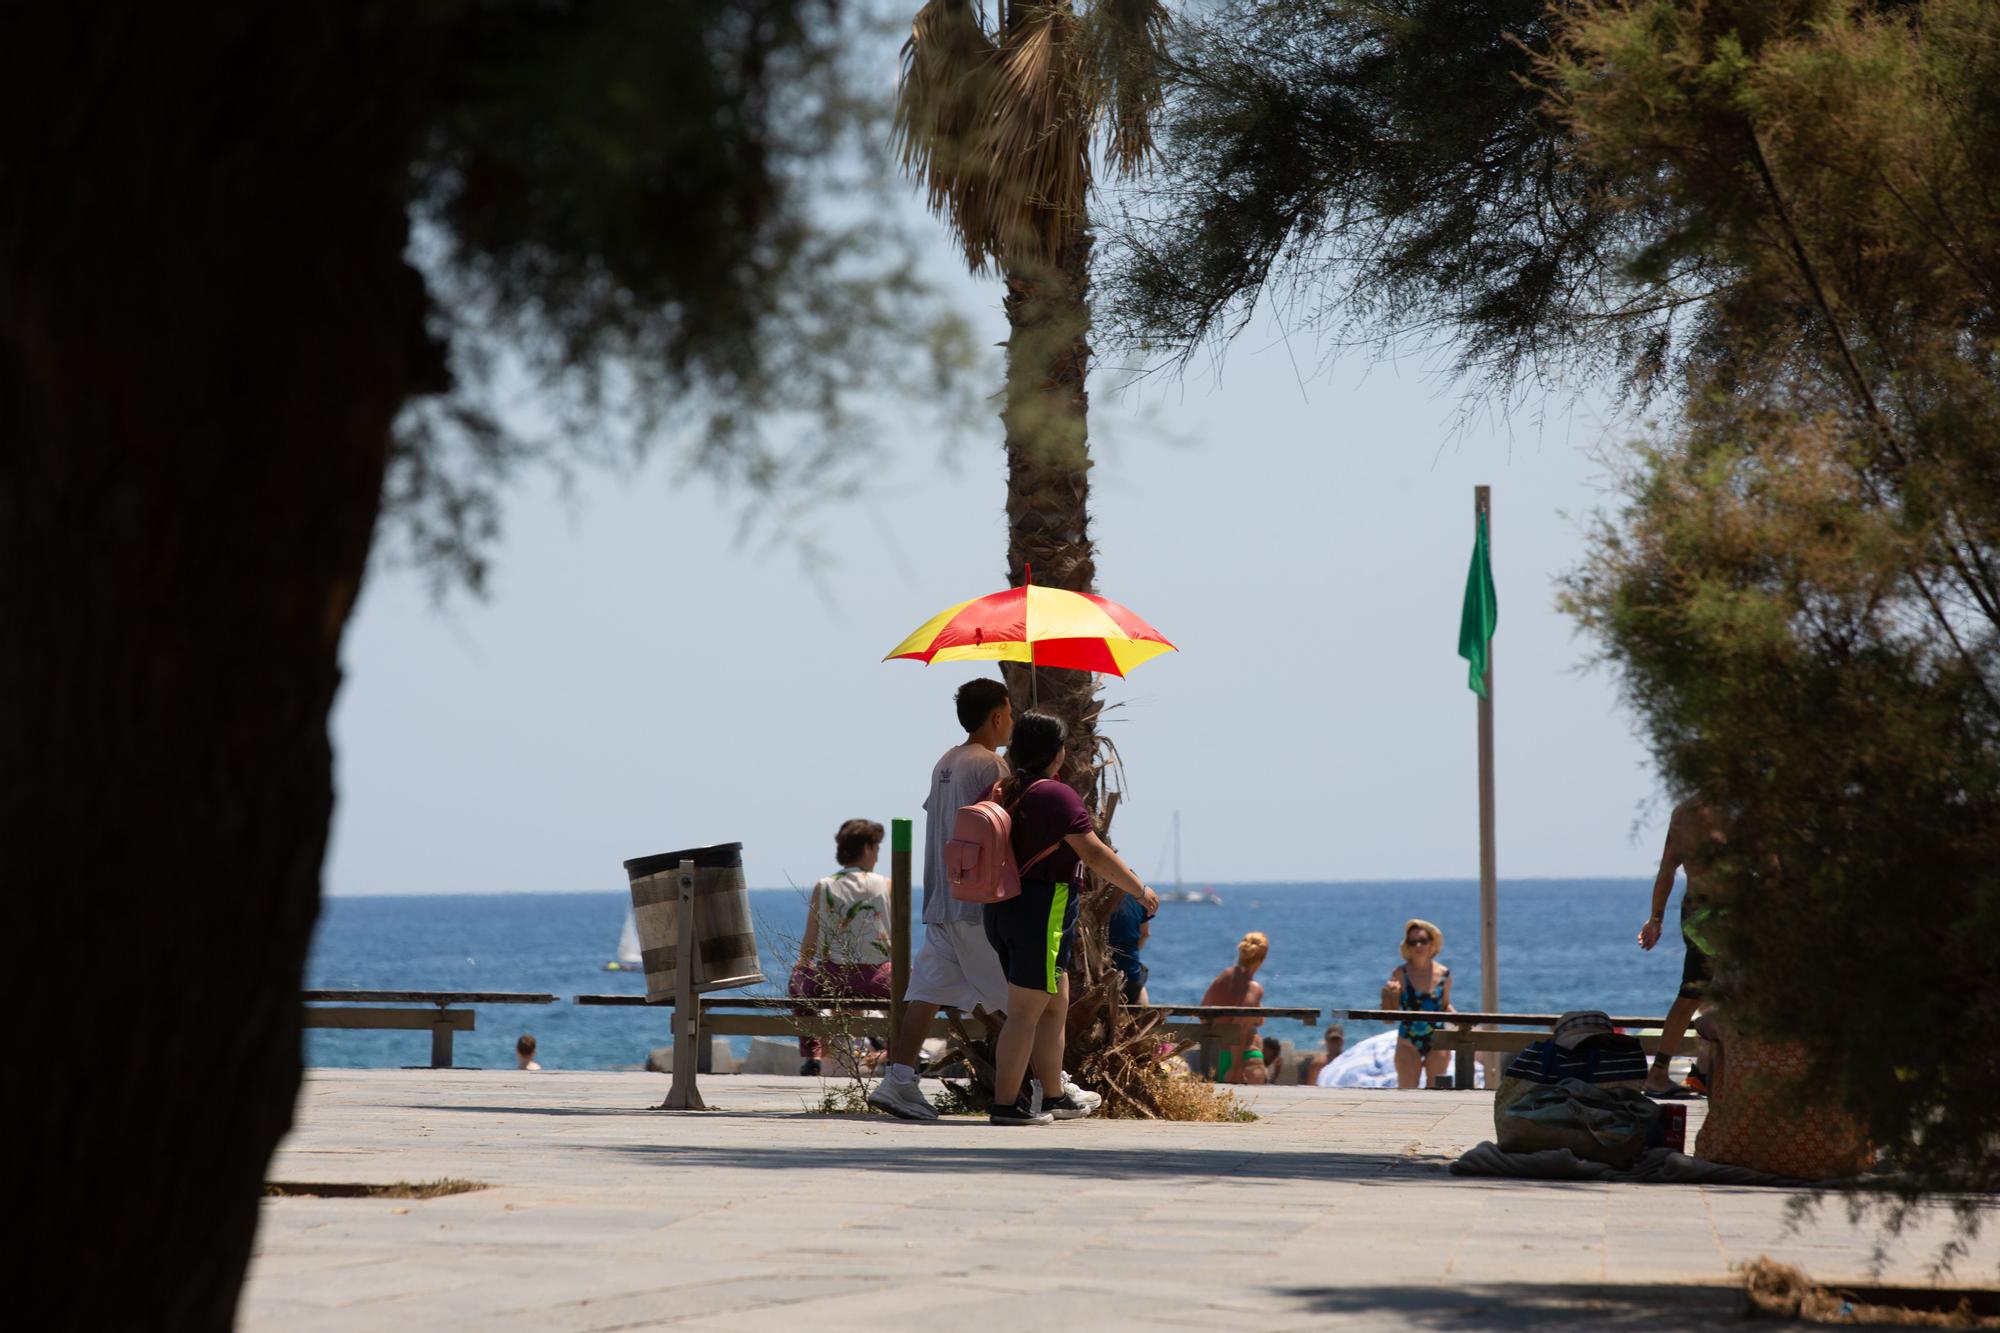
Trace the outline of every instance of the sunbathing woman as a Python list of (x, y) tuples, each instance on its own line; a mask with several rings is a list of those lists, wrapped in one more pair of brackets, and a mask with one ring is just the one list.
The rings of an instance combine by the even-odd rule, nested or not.
[[(1202, 1006), (1261, 1006), (1264, 998), (1264, 986), (1253, 978), (1268, 955), (1269, 943), (1265, 933), (1253, 931), (1244, 935), (1237, 946), (1237, 963), (1221, 971), (1212, 981), (1201, 999)], [(1245, 1083), (1247, 1055), (1256, 1044), (1259, 1022), (1255, 1017), (1219, 1019), (1215, 1025), (1227, 1037), (1218, 1052), (1214, 1076), (1217, 1082)]]
[[(1451, 971), (1437, 960), (1442, 944), (1442, 933), (1433, 923), (1413, 918), (1407, 923), (1400, 951), (1404, 961), (1391, 974), (1383, 989), (1384, 1006), (1419, 1012), (1454, 1012), (1450, 1001)], [(1420, 1074), (1428, 1075), (1424, 1081), (1433, 1087), (1446, 1070), (1449, 1052), (1433, 1049), (1434, 1024), (1417, 1018), (1399, 1024), (1395, 1058), (1398, 1088), (1418, 1088)], [(1389, 1004), (1392, 991), (1397, 1003)]]

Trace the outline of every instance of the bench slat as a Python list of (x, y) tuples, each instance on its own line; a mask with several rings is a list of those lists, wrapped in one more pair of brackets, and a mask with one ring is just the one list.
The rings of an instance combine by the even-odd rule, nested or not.
[[(803, 998), (704, 996), (699, 1003), (705, 1013), (721, 1009), (770, 1010), (791, 1011), (801, 1004), (860, 1010), (865, 1012), (886, 1011), (890, 1005), (887, 1000), (870, 997), (821, 997)], [(1321, 1010), (1314, 1008), (1178, 1005), (1159, 1004), (1150, 1006), (1126, 1005), (1121, 1007), (1128, 1013), (1153, 1012), (1202, 1018), (1253, 1017), (1276, 1019), (1296, 1019), (1308, 1023), (1316, 1023)], [(573, 997), (573, 1004), (592, 1006), (646, 1006), (672, 1008), (671, 997), (656, 1002), (639, 995), (580, 994)]]
[(547, 993), (337, 990), (308, 990), (301, 992), (304, 1002), (367, 1003), (415, 1002), (439, 1005), (458, 1004), (553, 1004), (559, 997)]
[(444, 1026), (456, 1031), (475, 1031), (475, 1015), (473, 1010), (391, 1009), (327, 1007), (309, 1007), (304, 1010), (304, 1026), (311, 1028), (423, 1030)]
[[(1334, 1010), (1352, 1020), (1386, 1022), (1419, 1021), (1457, 1026), (1480, 1024), (1550, 1028), (1561, 1016), (1557, 1014), (1524, 1014), (1469, 1012), (1440, 1013), (1429, 1011), (1366, 1009)], [(1664, 1021), (1662, 1017), (1614, 1017), (1609, 1019), (1612, 1025), (1619, 1027), (1661, 1027)]]
[(1155, 1004), (1150, 1006), (1126, 1005), (1121, 1007), (1127, 1012), (1153, 1011), (1171, 1015), (1187, 1015), (1209, 1018), (1217, 1018), (1241, 1016), (1294, 1019), (1310, 1024), (1317, 1022), (1321, 1011), (1317, 1008), (1287, 1007)]

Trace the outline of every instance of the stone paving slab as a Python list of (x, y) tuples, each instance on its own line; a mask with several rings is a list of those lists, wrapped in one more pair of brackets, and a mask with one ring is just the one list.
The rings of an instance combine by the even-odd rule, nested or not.
[[(347, 1184), (470, 1178), (491, 1188), (432, 1200), (269, 1198), (240, 1319), (243, 1329), (875, 1329), (1083, 1324), (1103, 1328), (1687, 1328), (1740, 1319), (1732, 1268), (1761, 1254), (1801, 1265), (1820, 1281), (1867, 1281), (1876, 1229), (1851, 1225), (1838, 1201), (1794, 1226), (1791, 1191), (1451, 1178), (1444, 1165), (1492, 1132), (1486, 1093), (1246, 1088), (1260, 1119), (1252, 1124), (1191, 1125), (1094, 1121), (1004, 1130), (971, 1119), (929, 1124), (810, 1113), (817, 1082), (737, 1076), (703, 1080), (712, 1113), (658, 1113), (666, 1079), (637, 1073), (326, 1069), (309, 1073), (294, 1129), (271, 1168), (272, 1179)], [(1888, 1241), (1882, 1280), (1921, 1284), (1950, 1223), (1934, 1216)], [(1989, 1284), (2000, 1265), (2000, 1212), (1958, 1274)]]

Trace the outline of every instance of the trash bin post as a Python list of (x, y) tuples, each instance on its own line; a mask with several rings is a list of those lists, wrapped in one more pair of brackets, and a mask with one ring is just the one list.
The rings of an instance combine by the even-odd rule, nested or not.
[(682, 859), (679, 863), (673, 1020), (673, 1056), (670, 1088), (661, 1109), (707, 1110), (698, 1091), (699, 1000), (694, 977), (696, 954), (694, 915), (694, 860)]

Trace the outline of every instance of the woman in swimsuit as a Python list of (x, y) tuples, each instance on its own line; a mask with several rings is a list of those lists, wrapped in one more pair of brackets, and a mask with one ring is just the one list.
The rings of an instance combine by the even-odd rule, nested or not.
[[(1384, 987), (1384, 1006), (1419, 1012), (1455, 1012), (1450, 1002), (1451, 971), (1436, 960), (1442, 944), (1442, 932), (1431, 922), (1413, 918), (1407, 923), (1400, 951), (1404, 961), (1391, 974)], [(1420, 1074), (1427, 1074), (1431, 1086), (1446, 1070), (1450, 1053), (1433, 1049), (1434, 1024), (1423, 1019), (1399, 1023), (1395, 1059), (1399, 1089), (1420, 1087)], [(1387, 1001), (1392, 990), (1398, 1002), (1392, 1007)]]
[[(1269, 942), (1264, 932), (1252, 931), (1243, 936), (1237, 947), (1237, 963), (1219, 973), (1206, 990), (1201, 1001), (1202, 1006), (1262, 1006), (1265, 988), (1253, 978), (1268, 954)], [(1254, 1018), (1216, 1020), (1215, 1026), (1228, 1036), (1218, 1055), (1214, 1074), (1218, 1082), (1241, 1083), (1246, 1082), (1247, 1058), (1257, 1039), (1258, 1020)], [(1261, 1047), (1257, 1059), (1262, 1060)]]

